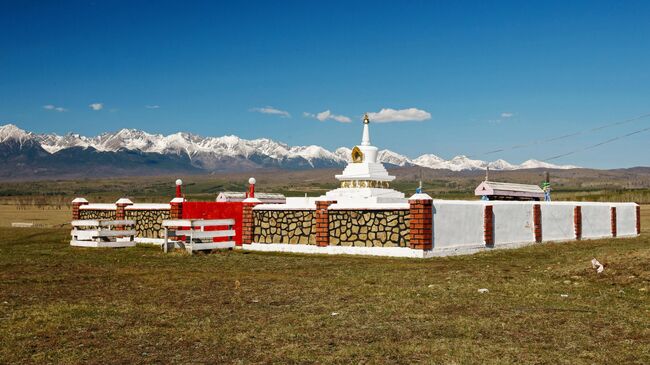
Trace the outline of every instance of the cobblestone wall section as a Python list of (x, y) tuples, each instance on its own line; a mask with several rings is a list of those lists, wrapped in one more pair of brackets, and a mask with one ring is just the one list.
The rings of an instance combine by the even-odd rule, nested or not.
[(393, 210), (389, 211), (361, 210), (329, 210), (329, 223), (330, 245), (339, 246), (384, 247), (409, 247), (409, 224), (410, 214), (409, 210)]
[(81, 220), (100, 219), (116, 219), (116, 210), (105, 210), (99, 209), (87, 210), (83, 209), (79, 211), (79, 216)]
[(162, 221), (165, 220), (170, 219), (170, 210), (162, 209), (154, 210), (153, 208), (148, 210), (126, 210), (126, 220), (136, 220), (136, 237), (147, 238), (164, 238), (164, 230), (162, 227)]
[(253, 241), (259, 243), (278, 243), (301, 244), (316, 244), (316, 239), (315, 230), (316, 224), (314, 211), (308, 210), (288, 210), (284, 211), (276, 210), (253, 210), (254, 221)]

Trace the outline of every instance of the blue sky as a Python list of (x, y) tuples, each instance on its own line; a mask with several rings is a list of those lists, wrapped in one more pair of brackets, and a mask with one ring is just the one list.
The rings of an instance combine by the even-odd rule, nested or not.
[[(357, 144), (361, 135), (360, 119), (363, 113), (391, 109), (397, 112), (380, 114), (377, 119), (420, 119), (416, 121), (376, 123), (372, 126), (373, 144), (413, 157), (429, 152), (447, 158), (460, 154), (491, 160), (502, 158), (512, 162), (551, 157), (650, 126), (649, 118), (553, 142), (487, 155), (483, 152), (580, 131), (650, 112), (650, 21), (650, 2), (548, 1), (542, 2), (328, 1), (228, 2), (72, 1), (49, 2), (0, 0), (0, 124), (11, 123), (36, 132), (96, 134), (126, 127), (167, 134), (182, 130), (204, 135), (236, 134), (244, 138), (267, 137), (294, 145), (318, 144), (330, 149)], [(601, 168), (650, 165), (647, 132), (551, 162)]]

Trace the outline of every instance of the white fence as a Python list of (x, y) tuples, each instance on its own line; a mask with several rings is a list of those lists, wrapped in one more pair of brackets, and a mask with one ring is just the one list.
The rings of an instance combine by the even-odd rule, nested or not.
[[(170, 248), (170, 237), (175, 237), (175, 242), (171, 243), (175, 246), (186, 249), (189, 254), (195, 251), (231, 248), (235, 247), (234, 237), (236, 233), (233, 227), (235, 223), (235, 219), (206, 220), (200, 219), (183, 219), (179, 220), (164, 220), (162, 225), (165, 231), (165, 235), (163, 245), (164, 252), (168, 252)], [(214, 242), (214, 238), (227, 237), (229, 241), (223, 242)], [(227, 229), (215, 230), (204, 230), (209, 227), (213, 228), (226, 225)]]
[(75, 220), (71, 222), (73, 228), (71, 232), (72, 238), (70, 242), (71, 246), (87, 247), (104, 248), (131, 247), (135, 246), (134, 237), (137, 232), (133, 228), (136, 222), (132, 220), (119, 220), (97, 219), (95, 220)]

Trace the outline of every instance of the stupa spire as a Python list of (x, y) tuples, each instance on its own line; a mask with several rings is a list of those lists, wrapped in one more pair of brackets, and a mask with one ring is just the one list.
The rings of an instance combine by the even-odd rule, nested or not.
[(364, 146), (370, 146), (369, 127), (370, 120), (367, 113), (365, 113), (364, 116), (363, 121), (364, 125), (362, 139), (361, 145)]

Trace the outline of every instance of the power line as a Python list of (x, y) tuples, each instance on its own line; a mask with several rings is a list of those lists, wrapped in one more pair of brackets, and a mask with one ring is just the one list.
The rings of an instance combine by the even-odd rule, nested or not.
[(510, 150), (520, 149), (536, 145), (544, 144), (573, 137), (598, 131), (615, 126), (617, 126), (633, 122), (650, 117), (650, 113), (646, 113), (635, 117), (602, 125), (597, 127), (580, 130), (572, 133), (562, 135), (549, 138), (511, 146), (488, 151), (482, 154), (473, 156), (471, 157), (476, 157), (484, 155), (489, 155)]
[(650, 131), (650, 127), (648, 127), (643, 129), (637, 130), (626, 134), (611, 138), (607, 140), (591, 145), (575, 150), (569, 152), (554, 156), (548, 158), (543, 160), (545, 162), (557, 159), (571, 155), (588, 150), (622, 139), (641, 133), (648, 131)]

